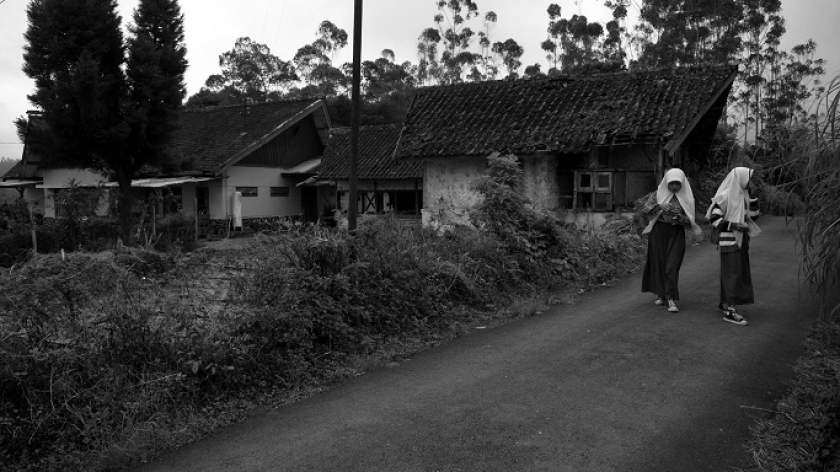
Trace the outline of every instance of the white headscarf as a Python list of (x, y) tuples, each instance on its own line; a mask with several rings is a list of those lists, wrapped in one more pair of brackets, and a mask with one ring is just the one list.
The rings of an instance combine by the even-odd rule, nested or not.
[[(683, 171), (677, 168), (672, 168), (666, 172), (657, 189), (656, 198), (657, 203), (661, 206), (667, 205), (675, 194), (678, 201), (689, 220), (695, 234), (700, 234), (702, 230), (696, 223), (695, 218), (695, 200), (689, 183)], [(643, 232), (644, 235), (650, 232), (662, 211), (660, 210), (650, 222)], [(668, 190), (668, 184), (672, 182), (679, 182), (681, 186), (680, 190), (675, 193)]]
[[(746, 167), (736, 167), (727, 175), (719, 187), (706, 214), (706, 218), (711, 218), (713, 209), (716, 203), (723, 213), (722, 220), (727, 222), (745, 224), (749, 226), (749, 234), (754, 237), (762, 231), (750, 218), (748, 209), (751, 201), (747, 187), (754, 171)], [(736, 243), (740, 248), (743, 238), (743, 233), (735, 230)]]

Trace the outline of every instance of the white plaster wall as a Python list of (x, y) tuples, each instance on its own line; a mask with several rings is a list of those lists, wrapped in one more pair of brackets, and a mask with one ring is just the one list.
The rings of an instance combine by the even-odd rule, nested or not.
[(426, 162), (423, 186), (423, 225), (429, 225), (436, 221), (440, 224), (469, 224), (469, 210), (481, 201), (481, 196), (471, 188), (475, 182), (486, 173), (486, 161), (482, 158), (448, 158), (437, 160), (430, 160)]
[(43, 178), (42, 186), (45, 188), (64, 188), (69, 187), (69, 180), (74, 179), (77, 185), (86, 186), (97, 186), (98, 184), (108, 182), (107, 177), (100, 173), (89, 170), (81, 169), (51, 169), (38, 172)]
[(534, 209), (542, 211), (553, 211), (558, 209), (560, 204), (559, 197), (560, 194), (558, 176), (558, 164), (556, 159), (552, 156), (543, 156), (539, 157), (530, 157), (522, 158), (523, 176), (523, 184), (525, 195), (531, 203)]
[[(299, 177), (281, 175), (282, 169), (276, 168), (233, 166), (227, 170), (228, 177), (225, 184), (217, 184), (224, 187), (218, 198), (214, 198), (213, 186), (210, 191), (211, 209), (211, 218), (224, 218), (230, 208), (233, 194), (237, 187), (258, 187), (258, 197), (242, 197), (242, 218), (299, 215), (302, 210), (300, 189), (296, 185), (303, 180)], [(289, 197), (270, 197), (270, 187), (289, 187)], [(216, 208), (221, 208), (220, 216), (216, 216)], [(222, 202), (223, 197), (226, 201)]]
[[(55, 218), (56, 214), (55, 210), (54, 193), (54, 189), (68, 188), (71, 180), (75, 181), (76, 185), (90, 187), (94, 187), (108, 182), (108, 178), (104, 174), (86, 169), (68, 169), (49, 169), (40, 171), (39, 174), (43, 179), (43, 183), (38, 187), (43, 187), (43, 215), (48, 218)], [(110, 211), (110, 207), (109, 203), (111, 190), (105, 189), (96, 212), (97, 216), (107, 216)]]

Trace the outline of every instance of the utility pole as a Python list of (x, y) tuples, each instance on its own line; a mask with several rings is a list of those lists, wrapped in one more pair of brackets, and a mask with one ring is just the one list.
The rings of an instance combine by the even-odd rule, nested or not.
[(352, 94), (351, 101), (352, 106), (351, 127), (351, 151), (349, 171), (349, 188), (348, 229), (351, 233), (356, 231), (358, 206), (357, 199), (357, 175), (359, 138), (360, 92), (360, 75), (362, 32), (362, 16), (363, 0), (355, 0), (354, 17), (353, 52)]

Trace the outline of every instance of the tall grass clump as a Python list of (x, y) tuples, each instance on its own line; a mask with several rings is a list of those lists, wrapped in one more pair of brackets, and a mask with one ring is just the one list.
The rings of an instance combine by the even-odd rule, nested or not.
[(790, 133), (799, 137), (790, 146), (787, 167), (795, 170), (799, 180), (795, 184), (800, 190), (804, 208), (797, 221), (802, 270), (806, 279), (821, 296), (822, 314), (806, 341), (806, 352), (794, 367), (796, 377), (789, 392), (777, 402), (775, 417), (759, 421), (753, 429), (753, 436), (749, 444), (756, 470), (763, 472), (800, 471), (840, 471), (840, 131), (836, 113), (840, 104), (840, 76), (829, 85), (821, 121), (809, 125), (807, 132)]

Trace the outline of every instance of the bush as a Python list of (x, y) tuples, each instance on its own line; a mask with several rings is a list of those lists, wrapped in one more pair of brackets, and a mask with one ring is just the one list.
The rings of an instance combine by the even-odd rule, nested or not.
[[(0, 267), (10, 267), (18, 263), (25, 261), (32, 254), (32, 239), (30, 231), (0, 234)], [(56, 252), (59, 248), (59, 240), (54, 229), (49, 227), (41, 227), (36, 230), (36, 240), (38, 247), (38, 252), (42, 254)]]

